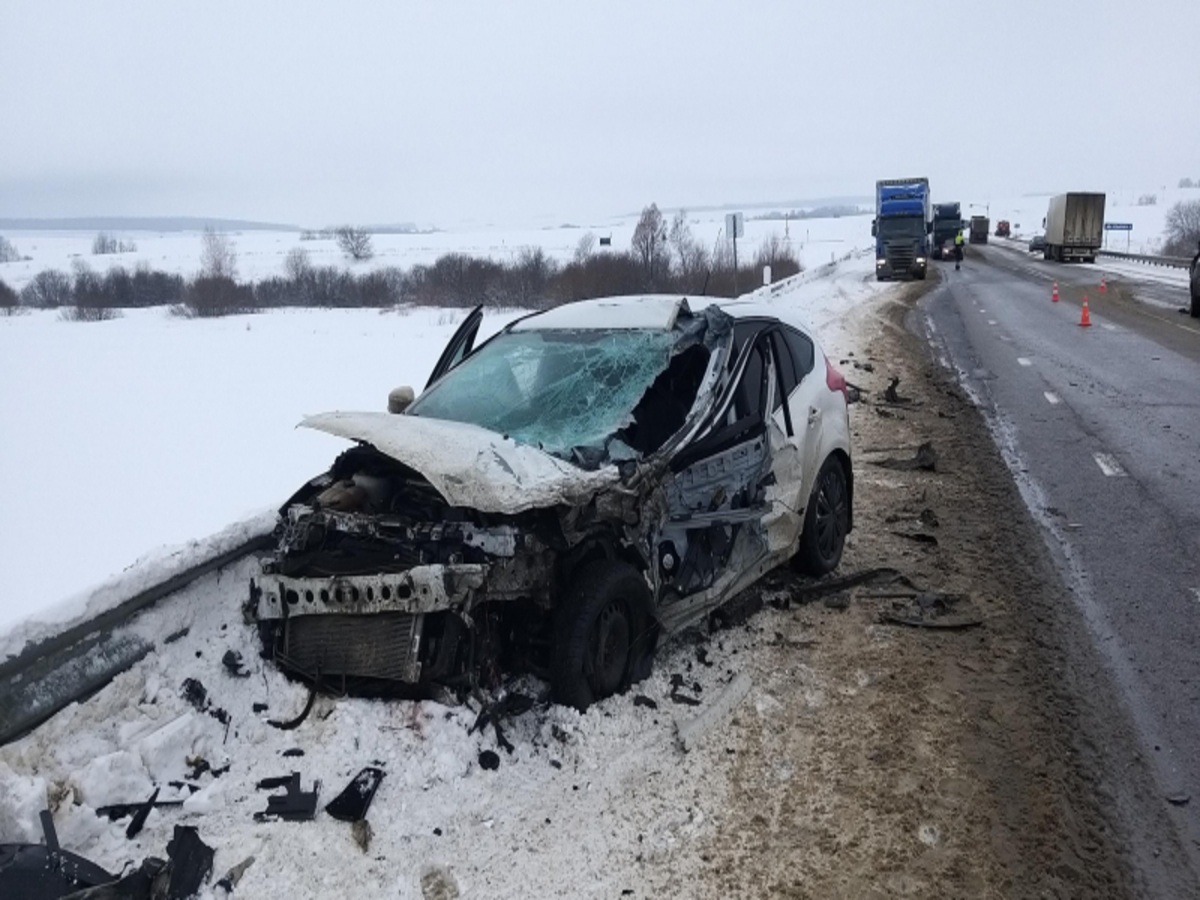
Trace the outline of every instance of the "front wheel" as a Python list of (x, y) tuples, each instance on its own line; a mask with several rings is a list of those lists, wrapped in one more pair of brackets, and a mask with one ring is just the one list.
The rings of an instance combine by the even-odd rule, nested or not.
[(835, 570), (840, 562), (849, 525), (850, 499), (846, 474), (840, 461), (832, 456), (826, 460), (818, 474), (806, 512), (799, 552), (796, 562), (801, 571), (814, 577), (821, 577)]
[(1194, 293), (1191, 298), (1190, 315), (1194, 318), (1200, 318), (1200, 293)]
[(643, 657), (652, 651), (653, 642), (646, 613), (650, 603), (649, 588), (640, 574), (629, 564), (614, 560), (602, 560), (588, 564), (577, 572), (556, 617), (552, 675), (552, 685), (556, 702), (584, 711), (592, 704), (628, 688)]

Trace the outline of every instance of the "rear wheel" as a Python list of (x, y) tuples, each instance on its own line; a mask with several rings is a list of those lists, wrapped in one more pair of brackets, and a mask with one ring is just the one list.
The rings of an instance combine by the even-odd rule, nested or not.
[(591, 704), (629, 688), (639, 657), (649, 652), (650, 638), (646, 613), (650, 598), (648, 585), (636, 569), (626, 563), (613, 560), (603, 560), (587, 565), (578, 571), (556, 616), (552, 684), (556, 701), (585, 711)]
[(846, 474), (840, 461), (831, 455), (825, 462), (818, 475), (806, 512), (799, 553), (796, 561), (800, 570), (815, 577), (820, 577), (834, 571), (840, 562), (849, 525), (850, 499)]
[(1191, 297), (1190, 315), (1194, 318), (1200, 318), (1200, 293), (1193, 293)]

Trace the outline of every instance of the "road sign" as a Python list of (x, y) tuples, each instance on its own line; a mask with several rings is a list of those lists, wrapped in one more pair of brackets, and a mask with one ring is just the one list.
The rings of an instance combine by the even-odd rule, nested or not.
[(1119, 231), (1131, 231), (1133, 227), (1132, 223), (1110, 223), (1106, 222), (1104, 225), (1104, 230)]
[(725, 218), (725, 228), (727, 237), (731, 239), (744, 237), (744, 220), (743, 213), (739, 212), (737, 213), (728, 213)]

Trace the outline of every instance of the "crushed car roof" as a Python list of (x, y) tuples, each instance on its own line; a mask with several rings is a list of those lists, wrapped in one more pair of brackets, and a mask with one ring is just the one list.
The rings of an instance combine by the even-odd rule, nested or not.
[(511, 326), (512, 331), (587, 329), (649, 329), (669, 331), (673, 328), (681, 311), (686, 308), (687, 298), (673, 295), (641, 295), (633, 296), (599, 298), (568, 303), (520, 320)]

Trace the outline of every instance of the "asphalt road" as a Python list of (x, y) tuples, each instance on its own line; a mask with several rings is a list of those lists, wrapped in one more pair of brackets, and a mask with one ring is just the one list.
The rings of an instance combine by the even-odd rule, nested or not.
[[(962, 272), (942, 263), (943, 283), (929, 293), (913, 326), (926, 333), (934, 357), (957, 371), (960, 382), (979, 406), (1033, 516), (1039, 524), (1112, 683), (1143, 751), (1129, 765), (1148, 762), (1167, 821), (1193, 871), (1200, 872), (1200, 322), (1172, 309), (1187, 304), (1187, 291), (1153, 281), (1118, 280), (1099, 295), (1096, 268), (1043, 262), (1002, 247), (970, 247)], [(1144, 862), (1153, 869), (1160, 835), (1142, 834)], [(1087, 292), (1092, 327), (1080, 327), (1080, 301)], [(1057, 279), (1063, 301), (1051, 303), (1051, 283)]]

